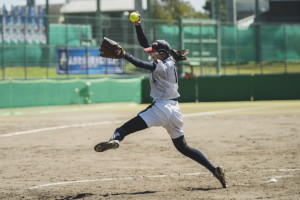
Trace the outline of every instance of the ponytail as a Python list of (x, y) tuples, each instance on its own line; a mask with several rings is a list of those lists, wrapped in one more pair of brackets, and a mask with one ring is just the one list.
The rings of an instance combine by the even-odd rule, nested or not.
[(190, 52), (186, 49), (183, 50), (171, 49), (170, 53), (173, 58), (177, 61), (182, 61), (187, 59), (187, 54)]

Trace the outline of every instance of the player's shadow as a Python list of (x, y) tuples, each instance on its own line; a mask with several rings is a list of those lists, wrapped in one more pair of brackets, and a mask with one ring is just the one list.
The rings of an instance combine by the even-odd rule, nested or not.
[(135, 195), (148, 194), (152, 194), (157, 192), (159, 191), (144, 191), (140, 192), (126, 192), (116, 193), (112, 193), (101, 195), (99, 196), (106, 197), (112, 196), (127, 195)]
[(216, 187), (210, 188), (211, 187), (205, 188), (199, 188), (191, 187), (182, 188), (185, 189), (183, 190), (190, 191), (207, 191), (214, 190), (218, 190), (223, 189), (221, 187), (217, 188)]
[(59, 199), (55, 199), (58, 200), (72, 200), (79, 199), (83, 199), (87, 197), (95, 195), (96, 194), (88, 193), (80, 193), (82, 194), (78, 194), (73, 196), (69, 196)]

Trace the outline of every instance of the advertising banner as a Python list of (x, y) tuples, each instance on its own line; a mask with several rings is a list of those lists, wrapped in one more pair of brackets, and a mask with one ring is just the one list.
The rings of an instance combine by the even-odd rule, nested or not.
[(58, 74), (118, 74), (124, 72), (124, 59), (112, 59), (104, 58), (99, 56), (100, 52), (99, 52), (98, 48), (85, 48), (82, 47), (78, 48), (57, 48), (57, 56), (58, 60), (57, 71)]

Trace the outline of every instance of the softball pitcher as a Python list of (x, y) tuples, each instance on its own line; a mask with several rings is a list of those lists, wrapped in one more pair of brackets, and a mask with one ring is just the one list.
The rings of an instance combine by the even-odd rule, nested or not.
[[(143, 47), (145, 52), (150, 54), (154, 61), (150, 62), (141, 60), (131, 55), (121, 48), (117, 52), (119, 58), (124, 58), (137, 67), (143, 68), (150, 71), (150, 83), (151, 91), (150, 95), (153, 99), (153, 103), (135, 117), (116, 129), (113, 135), (108, 141), (97, 144), (93, 149), (98, 152), (103, 152), (107, 150), (119, 148), (121, 142), (127, 135), (154, 126), (160, 126), (164, 127), (170, 136), (176, 149), (181, 153), (197, 162), (207, 168), (219, 181), (222, 185), (223, 188), (226, 188), (226, 183), (224, 173), (222, 169), (214, 165), (198, 150), (189, 146), (185, 140), (183, 128), (183, 118), (179, 107), (178, 100), (180, 96), (178, 92), (178, 78), (175, 63), (186, 59), (187, 51), (183, 50), (181, 51), (173, 49), (170, 47), (169, 43), (164, 40), (156, 40), (150, 46), (143, 32), (140, 20), (138, 22), (134, 23), (139, 43)], [(105, 55), (105, 49), (101, 47), (101, 51), (104, 51), (101, 55)]]

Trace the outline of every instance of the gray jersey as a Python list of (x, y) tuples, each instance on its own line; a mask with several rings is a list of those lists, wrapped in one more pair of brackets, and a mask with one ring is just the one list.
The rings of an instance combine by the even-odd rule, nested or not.
[(150, 83), (151, 91), (150, 95), (154, 100), (161, 99), (172, 99), (177, 98), (180, 96), (178, 92), (178, 78), (176, 69), (175, 62), (171, 56), (163, 61), (159, 60), (156, 61), (156, 69), (154, 70), (150, 76)]

